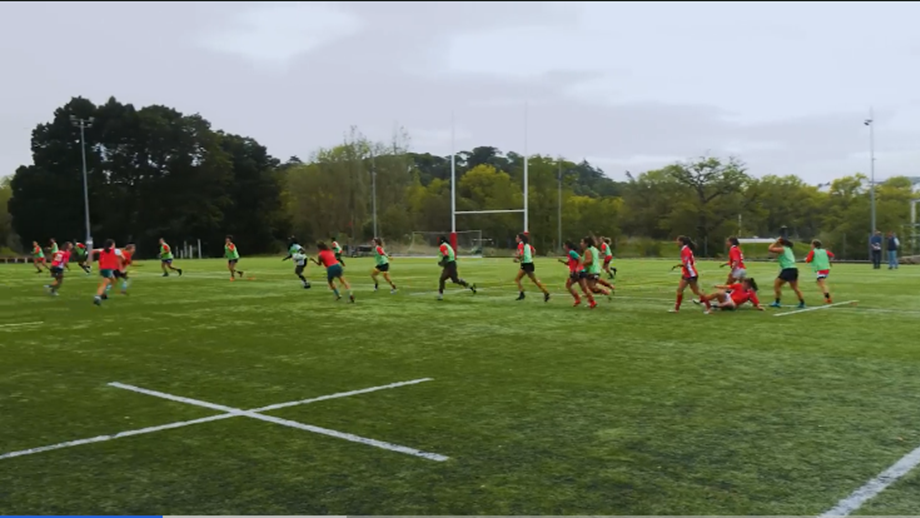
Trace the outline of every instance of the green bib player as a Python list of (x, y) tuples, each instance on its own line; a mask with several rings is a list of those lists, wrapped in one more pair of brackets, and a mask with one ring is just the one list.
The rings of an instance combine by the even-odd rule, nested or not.
[(335, 237), (330, 238), (331, 243), (330, 248), (334, 254), (337, 261), (344, 267), (346, 265), (342, 259), (342, 254), (343, 250), (337, 241)]
[(833, 253), (825, 249), (819, 239), (812, 241), (812, 248), (805, 260), (806, 263), (810, 263), (816, 275), (816, 281), (819, 288), (822, 292), (826, 303), (831, 305), (832, 301), (827, 284), (827, 279), (829, 275), (831, 266), (831, 261), (834, 257)]
[(228, 263), (228, 269), (230, 273), (230, 280), (234, 282), (236, 274), (242, 279), (244, 272), (236, 269), (236, 267), (240, 258), (239, 250), (233, 242), (233, 235), (227, 235), (225, 239), (225, 257)]
[(446, 280), (450, 279), (452, 283), (460, 285), (468, 289), (475, 295), (477, 291), (475, 283), (471, 285), (461, 278), (459, 278), (458, 273), (455, 252), (445, 236), (439, 236), (439, 245), (440, 259), (438, 264), (442, 267), (442, 272), (439, 281), (439, 285), (438, 300), (443, 300), (443, 296)]
[(397, 292), (397, 288), (391, 279), (389, 271), (389, 257), (383, 247), (383, 240), (376, 236), (373, 240), (373, 249), (375, 265), (371, 275), (374, 282), (374, 291), (378, 291), (378, 275), (382, 274), (384, 278), (391, 287), (391, 294)]
[(535, 275), (534, 254), (535, 250), (533, 246), (529, 244), (529, 235), (526, 233), (519, 233), (516, 238), (518, 245), (515, 261), (520, 263), (520, 270), (515, 278), (515, 282), (519, 290), (519, 297), (515, 300), (524, 300), (525, 296), (525, 292), (521, 280), (526, 275), (542, 292), (544, 296), (544, 302), (548, 302), (550, 298), (550, 293)]
[(162, 237), (159, 240), (159, 258), (161, 262), (161, 266), (163, 273), (163, 277), (168, 277), (169, 273), (168, 270), (176, 271), (181, 277), (183, 272), (182, 270), (173, 266), (174, 257), (169, 246)]
[(774, 284), (775, 300), (770, 306), (776, 308), (781, 307), (781, 294), (782, 286), (788, 283), (798, 297), (799, 302), (798, 309), (806, 308), (803, 296), (798, 285), (798, 271), (793, 250), (793, 243), (784, 237), (780, 237), (777, 241), (770, 246), (768, 250), (772, 253), (778, 254), (777, 259), (780, 269), (779, 274), (775, 280)]

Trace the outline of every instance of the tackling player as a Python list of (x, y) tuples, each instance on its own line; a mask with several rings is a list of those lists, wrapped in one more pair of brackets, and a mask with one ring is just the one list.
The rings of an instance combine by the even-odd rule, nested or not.
[(305, 277), (303, 273), (307, 265), (308, 257), (305, 250), (297, 243), (295, 238), (292, 236), (289, 241), (289, 253), (282, 261), (292, 259), (295, 265), (294, 273), (301, 281), (304, 289), (311, 289), (311, 284)]
[[(734, 284), (716, 285), (717, 290), (715, 293), (704, 295), (701, 300), (705, 303), (715, 301), (715, 305), (705, 311), (706, 315), (710, 313), (711, 309), (730, 310), (736, 309), (748, 301), (758, 310), (764, 311), (763, 305), (761, 306), (756, 294), (758, 288), (754, 278), (747, 278), (742, 281)], [(700, 301), (694, 300), (693, 303), (700, 304)]]

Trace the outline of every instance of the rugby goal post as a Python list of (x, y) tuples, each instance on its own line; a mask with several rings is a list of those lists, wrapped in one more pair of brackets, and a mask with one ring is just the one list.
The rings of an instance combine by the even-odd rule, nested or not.
[[(528, 103), (524, 102), (524, 111), (523, 188), (523, 207), (518, 209), (480, 210), (460, 211), (456, 210), (456, 157), (455, 134), (455, 120), (453, 112), (451, 116), (451, 160), (450, 164), (451, 186), (451, 225), (450, 242), (455, 251), (459, 249), (459, 235), (457, 231), (456, 220), (457, 215), (490, 214), (523, 213), (523, 231), (526, 235), (529, 231), (528, 210), (528, 170), (529, 158), (527, 146)], [(481, 232), (479, 238), (481, 245)]]
[(458, 257), (482, 258), (485, 245), (482, 238), (482, 230), (469, 230), (450, 233), (446, 232), (416, 231), (411, 234), (411, 240), (405, 252), (405, 256), (432, 258), (437, 257), (440, 243), (438, 239), (442, 236), (451, 235), (452, 246)]

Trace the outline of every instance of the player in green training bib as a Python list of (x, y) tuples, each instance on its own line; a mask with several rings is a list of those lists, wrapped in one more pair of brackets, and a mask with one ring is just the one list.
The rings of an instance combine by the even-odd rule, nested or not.
[(832, 301), (827, 284), (827, 279), (831, 266), (831, 261), (834, 257), (833, 253), (825, 249), (819, 239), (812, 241), (812, 248), (805, 260), (806, 263), (810, 263), (816, 275), (817, 285), (822, 292), (826, 303), (831, 305)]
[(594, 239), (590, 236), (586, 236), (581, 240), (582, 256), (582, 262), (584, 266), (586, 274), (585, 278), (588, 288), (594, 293), (599, 293), (609, 297), (611, 292), (606, 288), (598, 285), (601, 284), (609, 286), (607, 282), (601, 279), (602, 267), (601, 259), (599, 250), (596, 248)]
[(374, 283), (374, 291), (378, 291), (378, 275), (382, 274), (387, 283), (391, 286), (391, 294), (397, 292), (397, 288), (391, 279), (389, 272), (389, 257), (383, 247), (383, 239), (376, 237), (372, 239), (375, 266), (371, 274)]
[(238, 249), (233, 242), (233, 235), (227, 235), (225, 239), (225, 257), (228, 262), (228, 269), (230, 273), (230, 280), (235, 281), (235, 274), (242, 278), (245, 272), (236, 269), (240, 256)]
[(284, 261), (290, 259), (294, 262), (295, 266), (294, 274), (301, 280), (304, 289), (311, 289), (311, 283), (307, 280), (303, 274), (309, 258), (304, 248), (298, 244), (295, 237), (291, 236), (289, 240), (289, 244), (288, 255), (281, 260)]
[(44, 252), (41, 247), (37, 241), (33, 241), (32, 246), (32, 250), (33, 264), (37, 271), (36, 273), (39, 274), (43, 273), (43, 268), (49, 271), (51, 269), (47, 266), (45, 257)]
[(159, 258), (161, 262), (161, 266), (163, 273), (163, 277), (168, 277), (169, 273), (167, 269), (177, 272), (181, 277), (183, 272), (182, 270), (173, 266), (174, 257), (169, 246), (162, 237), (159, 240)]
[(470, 290), (473, 294), (477, 293), (476, 284), (471, 285), (458, 276), (457, 263), (454, 248), (449, 244), (449, 240), (444, 236), (439, 236), (439, 251), (440, 255), (439, 264), (442, 268), (442, 272), (439, 281), (439, 285), (438, 300), (443, 300), (443, 294), (446, 282), (449, 278), (453, 283), (460, 285)]
[(798, 297), (799, 303), (798, 308), (801, 309), (805, 307), (804, 299), (798, 285), (798, 271), (793, 250), (793, 243), (785, 238), (781, 237), (768, 248), (769, 252), (778, 254), (777, 261), (780, 267), (780, 272), (774, 283), (775, 301), (769, 307), (780, 308), (782, 286), (788, 283)]
[(335, 237), (331, 237), (330, 240), (331, 244), (330, 246), (331, 250), (334, 254), (337, 261), (344, 267), (346, 265), (342, 259), (342, 254), (343, 250), (337, 241)]
[(521, 280), (526, 275), (542, 292), (544, 296), (544, 302), (548, 302), (550, 298), (550, 293), (535, 275), (534, 255), (535, 251), (534, 247), (529, 244), (529, 236), (524, 233), (519, 233), (516, 238), (518, 245), (517, 252), (514, 260), (520, 263), (520, 270), (515, 278), (515, 282), (519, 290), (519, 297), (515, 300), (524, 300), (525, 296), (525, 292)]

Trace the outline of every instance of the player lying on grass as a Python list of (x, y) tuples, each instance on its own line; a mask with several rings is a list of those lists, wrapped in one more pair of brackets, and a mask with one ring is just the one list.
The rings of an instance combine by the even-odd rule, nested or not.
[(712, 309), (727, 310), (734, 310), (749, 301), (757, 310), (764, 311), (756, 294), (758, 288), (754, 278), (747, 278), (740, 282), (728, 285), (716, 285), (717, 292), (704, 295), (698, 300), (692, 300), (696, 304), (706, 304), (711, 306), (706, 309), (705, 313), (709, 314)]

